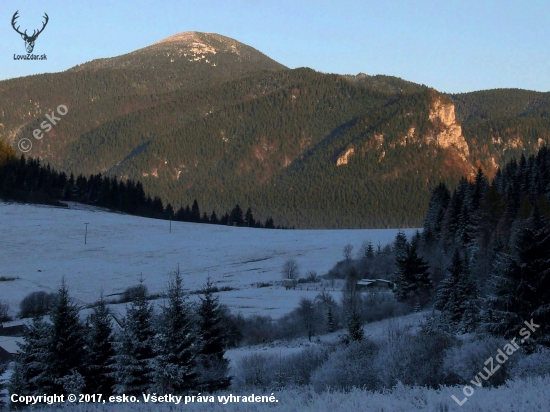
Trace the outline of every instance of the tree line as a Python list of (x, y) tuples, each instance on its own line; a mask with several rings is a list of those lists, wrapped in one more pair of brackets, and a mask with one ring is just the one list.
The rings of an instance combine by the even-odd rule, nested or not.
[[(432, 302), (435, 310), (430, 321), (434, 328), (456, 333), (483, 331), (508, 339), (523, 337), (529, 351), (541, 345), (550, 347), (550, 222), (550, 149), (544, 147), (535, 155), (510, 161), (489, 181), (480, 168), (472, 182), (464, 178), (452, 193), (443, 183), (434, 189), (425, 219), (423, 234), (418, 233), (409, 241), (400, 234), (396, 240), (396, 296), (399, 300), (421, 305)], [(525, 322), (538, 324), (536, 331), (527, 329)]]
[(66, 206), (62, 201), (73, 201), (139, 216), (187, 222), (204, 223), (261, 228), (286, 228), (275, 224), (272, 218), (268, 217), (264, 222), (254, 217), (250, 207), (244, 212), (238, 204), (232, 210), (218, 217), (215, 211), (201, 213), (198, 201), (194, 200), (191, 207), (181, 205), (177, 212), (169, 202), (165, 207), (160, 197), (146, 195), (142, 184), (129, 179), (125, 181), (99, 174), (91, 175), (87, 178), (81, 174), (76, 177), (71, 173), (69, 177), (63, 172), (59, 172), (47, 165), (43, 166), (39, 159), (21, 157), (17, 159), (13, 150), (0, 141), (0, 199), (62, 206)]
[(158, 394), (176, 394), (217, 390), (229, 387), (231, 379), (228, 375), (228, 361), (225, 356), (222, 310), (209, 278), (203, 289), (199, 305), (191, 305), (183, 288), (183, 281), (179, 269), (171, 274), (166, 293), (166, 301), (158, 314), (147, 298), (147, 289), (141, 282), (118, 328), (102, 296), (93, 308), (93, 312), (84, 323), (79, 316), (80, 309), (74, 302), (63, 279), (48, 317), (35, 316), (25, 329), (22, 343), (15, 357), (15, 367), (8, 384), (9, 392), (28, 395), (82, 393), (101, 394), (105, 397), (115, 394), (138, 395), (145, 392), (154, 392)]

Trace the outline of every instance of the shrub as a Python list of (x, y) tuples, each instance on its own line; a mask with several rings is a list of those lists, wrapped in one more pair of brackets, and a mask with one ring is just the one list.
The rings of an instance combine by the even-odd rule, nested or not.
[(256, 387), (264, 389), (270, 386), (276, 379), (276, 372), (279, 361), (279, 356), (272, 354), (260, 354), (254, 353), (250, 355), (245, 356), (238, 361), (235, 373), (234, 386), (238, 387)]
[(413, 312), (413, 307), (405, 303), (396, 301), (393, 292), (389, 291), (385, 292), (377, 291), (376, 292), (364, 293), (362, 303), (361, 318), (363, 322), (373, 322), (395, 317), (403, 316)]
[[(498, 363), (495, 359), (498, 349), (502, 349), (509, 341), (488, 336), (478, 336), (472, 335), (467, 337), (465, 341), (457, 341), (458, 344), (447, 352), (443, 364), (443, 371), (447, 376), (446, 380), (451, 384), (455, 383), (453, 377), (455, 376), (459, 378), (457, 384), (468, 382), (472, 379), (480, 372), (485, 376), (489, 375), (484, 370), (485, 366), (490, 372), (491, 364), (485, 365), (486, 360), (493, 356), (494, 368), (497, 368)], [(509, 370), (515, 361), (511, 359), (500, 366), (494, 375), (486, 381), (488, 386), (496, 386), (504, 384), (509, 375)], [(516, 361), (520, 359), (516, 351), (510, 358), (516, 356)]]
[(360, 387), (369, 390), (375, 390), (378, 386), (378, 379), (373, 368), (373, 361), (377, 351), (376, 345), (371, 341), (364, 339), (365, 340), (353, 342), (346, 346), (342, 346), (337, 350), (331, 353), (328, 359), (324, 364), (314, 371), (311, 377), (311, 382), (316, 392), (319, 393), (328, 389), (350, 389), (354, 387)]
[(445, 375), (441, 367), (446, 351), (453, 346), (456, 339), (449, 335), (442, 333), (422, 333), (414, 334), (391, 323), (385, 337), (379, 341), (379, 349), (374, 364), (376, 371), (381, 383), (381, 387), (391, 388), (399, 381), (407, 385), (415, 385), (426, 386), (434, 388), (443, 383)]
[(516, 363), (511, 366), (509, 374), (512, 378), (525, 378), (541, 376), (550, 376), (550, 350), (546, 348), (539, 348), (538, 351), (527, 356), (519, 357)]
[(272, 389), (300, 385), (308, 385), (314, 371), (325, 363), (336, 347), (335, 345), (321, 345), (307, 348), (297, 353), (284, 356), (273, 354), (261, 354), (255, 353), (241, 358), (237, 363), (235, 375), (234, 386), (239, 389), (250, 388), (255, 387), (265, 389)]
[(320, 282), (320, 278), (318, 276), (316, 271), (311, 270), (309, 271), (308, 272), (306, 278), (307, 282), (311, 283), (315, 283)]
[(0, 302), (0, 322), (7, 322), (12, 320), (11, 316), (9, 314), (9, 305), (7, 302), (1, 301)]
[(20, 304), (20, 311), (19, 316), (24, 318), (25, 317), (39, 316), (46, 315), (49, 311), (53, 305), (56, 298), (56, 293), (49, 293), (42, 291), (37, 291), (29, 294), (24, 298)]

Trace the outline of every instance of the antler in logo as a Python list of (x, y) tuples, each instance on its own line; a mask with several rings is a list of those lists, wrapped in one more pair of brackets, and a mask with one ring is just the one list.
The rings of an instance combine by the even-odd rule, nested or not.
[(43, 31), (47, 24), (49, 20), (48, 16), (45, 12), (45, 21), (42, 28), (38, 31), (34, 30), (32, 35), (30, 36), (27, 35), (27, 30), (24, 32), (19, 31), (19, 26), (16, 28), (15, 26), (16, 20), (19, 16), (18, 15), (18, 11), (16, 11), (12, 18), (12, 26), (17, 33), (19, 33), (25, 42), (25, 46), (28, 53), (32, 53), (34, 48), (34, 44), (39, 34)]

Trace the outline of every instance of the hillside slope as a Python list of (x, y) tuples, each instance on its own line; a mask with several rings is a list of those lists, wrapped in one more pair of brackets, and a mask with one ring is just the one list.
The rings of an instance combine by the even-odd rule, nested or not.
[[(177, 207), (198, 200), (204, 210), (226, 210), (245, 200), (259, 217), (273, 216), (280, 224), (302, 228), (349, 228), (415, 226), (421, 224), (431, 189), (441, 181), (453, 187), (462, 175), (473, 176), (479, 166), (490, 176), (511, 157), (532, 153), (549, 141), (550, 119), (547, 115), (550, 104), (546, 94), (519, 90), (486, 91), (446, 96), (430, 88), (388, 76), (322, 74), (309, 69), (288, 69), (254, 49), (227, 37), (209, 33), (189, 32), (178, 34), (126, 55), (89, 62), (62, 73), (27, 77), (0, 82), (0, 137), (15, 147), (21, 138), (31, 139), (33, 146), (28, 155), (37, 157), (61, 170), (78, 174), (103, 174), (143, 181), (144, 189)], [(60, 103), (70, 111), (42, 140), (33, 139), (32, 133)]]

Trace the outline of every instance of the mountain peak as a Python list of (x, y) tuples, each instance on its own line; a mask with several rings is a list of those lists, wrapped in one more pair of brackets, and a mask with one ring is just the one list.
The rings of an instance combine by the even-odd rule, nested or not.
[(192, 31), (187, 31), (170, 36), (155, 43), (149, 47), (167, 46), (184, 47), (190, 52), (196, 54), (215, 54), (218, 52), (228, 52), (240, 55), (243, 50), (250, 47), (231, 38), (214, 33), (207, 33)]
[(72, 68), (73, 71), (107, 69), (154, 70), (169, 81), (174, 86), (196, 87), (200, 84), (215, 83), (244, 75), (253, 72), (267, 70), (272, 71), (286, 69), (286, 67), (253, 48), (234, 39), (214, 33), (207, 33), (192, 31), (187, 31), (170, 36), (155, 43), (121, 56), (95, 60)]

